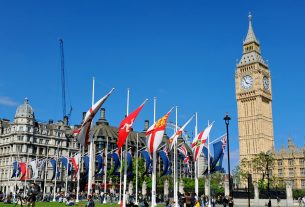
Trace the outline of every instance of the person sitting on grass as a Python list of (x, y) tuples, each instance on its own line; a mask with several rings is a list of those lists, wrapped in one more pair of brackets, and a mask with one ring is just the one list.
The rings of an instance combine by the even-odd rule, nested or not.
[(88, 195), (88, 201), (86, 207), (95, 207), (94, 200), (93, 202), (92, 195)]

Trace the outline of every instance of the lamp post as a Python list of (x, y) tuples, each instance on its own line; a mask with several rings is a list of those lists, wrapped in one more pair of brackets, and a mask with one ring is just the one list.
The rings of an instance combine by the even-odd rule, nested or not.
[[(232, 207), (233, 206), (233, 195), (231, 179), (230, 166), (230, 156), (229, 139), (229, 123), (231, 119), (228, 115), (228, 113), (226, 113), (226, 116), (224, 118), (226, 126), (227, 140), (227, 144), (228, 150), (227, 148), (228, 162), (228, 168), (229, 184), (229, 196), (230, 196), (229, 203), (229, 207)], [(232, 199), (231, 202), (230, 199), (231, 199)]]

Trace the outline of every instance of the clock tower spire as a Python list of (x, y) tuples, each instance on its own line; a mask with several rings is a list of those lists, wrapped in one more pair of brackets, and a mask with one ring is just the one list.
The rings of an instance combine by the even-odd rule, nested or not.
[[(237, 65), (235, 74), (236, 94), (238, 113), (238, 128), (239, 136), (240, 158), (241, 161), (245, 159), (249, 161), (257, 154), (261, 152), (274, 151), (273, 123), (272, 114), (272, 100), (271, 77), (270, 71), (268, 66), (261, 55), (260, 44), (255, 35), (252, 24), (252, 16), (249, 12), (249, 24), (247, 36), (243, 42), (243, 53), (241, 58)], [(257, 177), (258, 175), (253, 174), (253, 178)], [(250, 172), (252, 171), (250, 165), (249, 167)]]

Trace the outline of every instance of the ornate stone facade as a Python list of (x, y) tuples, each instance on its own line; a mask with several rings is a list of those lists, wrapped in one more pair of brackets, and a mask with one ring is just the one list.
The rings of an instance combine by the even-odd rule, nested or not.
[(295, 189), (305, 189), (305, 143), (303, 148), (299, 148), (295, 146), (291, 138), (289, 138), (288, 141), (288, 148), (284, 148), (284, 146), (279, 150), (275, 151), (274, 157), (275, 159), (274, 163), (274, 167), (272, 170), (272, 174), (279, 179), (279, 180), (284, 182), (284, 183), (288, 181), (292, 181), (292, 187)]
[[(0, 190), (7, 193), (13, 191), (16, 186), (20, 187), (25, 186), (26, 182), (20, 180), (16, 178), (12, 178), (12, 163), (16, 160), (20, 162), (28, 162), (32, 160), (47, 158), (47, 156), (55, 158), (57, 150), (59, 156), (64, 155), (64, 156), (68, 155), (68, 150), (71, 157), (78, 149), (78, 144), (73, 139), (69, 139), (65, 134), (72, 129), (68, 125), (68, 119), (66, 118), (62, 121), (55, 123), (51, 120), (47, 123), (40, 123), (36, 122), (33, 110), (29, 103), (28, 99), (25, 99), (23, 104), (17, 108), (13, 123), (6, 119), (1, 119), (0, 122)], [(51, 187), (55, 181), (51, 181), (52, 174), (52, 170), (49, 163), (46, 174), (47, 182), (46, 180), (47, 192), (50, 192)], [(43, 170), (39, 175), (35, 182), (43, 185), (45, 172)], [(60, 181), (65, 179), (65, 173), (61, 173)], [(35, 180), (29, 179), (26, 183), (33, 182)], [(63, 185), (58, 185), (58, 188), (63, 188)], [(27, 173), (30, 174), (30, 169)], [(71, 182), (71, 175), (69, 179)]]
[[(271, 75), (267, 64), (261, 55), (260, 44), (256, 38), (252, 26), (252, 17), (250, 13), (249, 18), (249, 27), (246, 39), (243, 43), (243, 53), (242, 57), (237, 65), (235, 76), (236, 90), (236, 96), (238, 111), (238, 128), (239, 136), (240, 160), (244, 159), (249, 160), (255, 155), (260, 153), (269, 151), (273, 152), (274, 148), (273, 126), (272, 113), (272, 94)], [(256, 175), (253, 175), (255, 180)]]

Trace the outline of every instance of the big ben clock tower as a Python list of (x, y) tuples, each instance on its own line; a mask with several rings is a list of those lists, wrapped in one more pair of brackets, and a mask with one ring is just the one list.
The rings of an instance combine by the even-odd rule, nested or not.
[(260, 153), (269, 151), (273, 152), (274, 148), (273, 121), (272, 116), (272, 88), (270, 71), (267, 64), (264, 60), (261, 54), (260, 45), (259, 41), (257, 40), (252, 27), (252, 17), (249, 13), (249, 26), (247, 36), (243, 43), (243, 54), (237, 66), (235, 75), (236, 91), (236, 96), (238, 111), (238, 121), (240, 156), (240, 160), (244, 159), (249, 160), (255, 155)]

